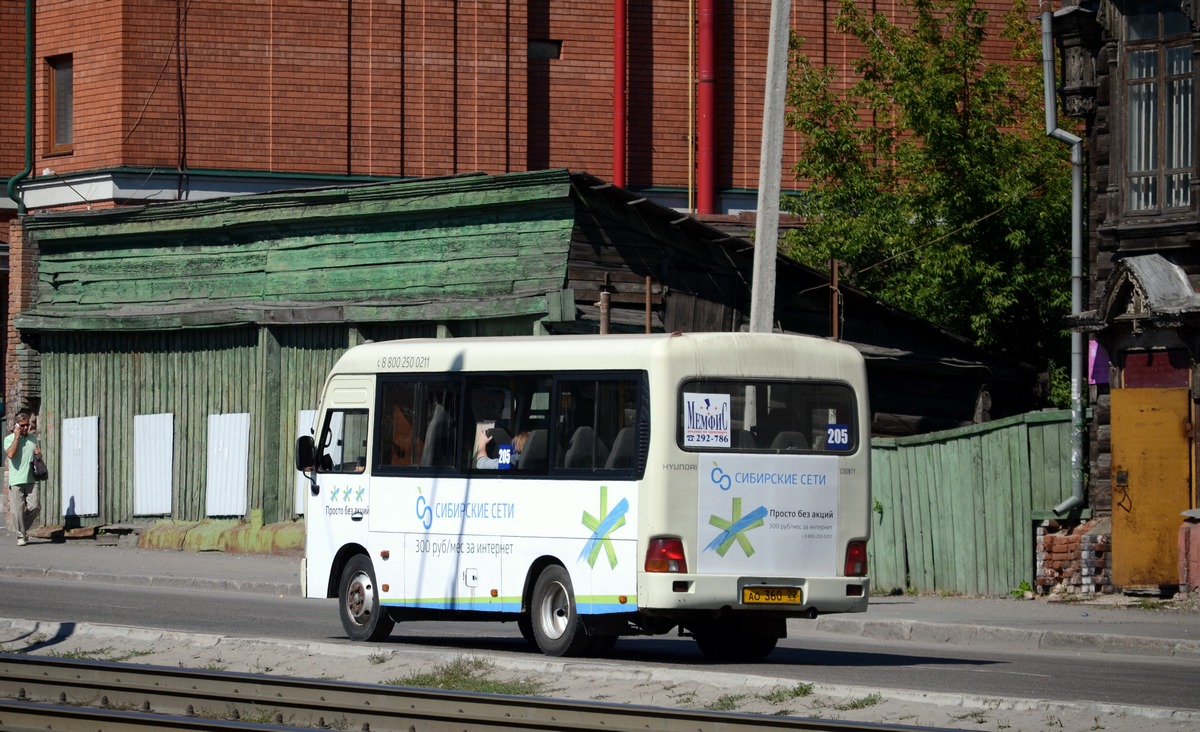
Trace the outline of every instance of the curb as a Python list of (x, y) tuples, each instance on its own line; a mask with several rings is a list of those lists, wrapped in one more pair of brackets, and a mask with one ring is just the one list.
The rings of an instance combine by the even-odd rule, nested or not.
[(300, 597), (300, 583), (185, 577), (169, 577), (88, 572), (50, 568), (46, 569), (0, 566), (0, 576), (75, 582), (93, 582), (112, 585), (200, 590), (222, 592), (246, 592), (284, 597)]
[(1084, 646), (1091, 652), (1115, 654), (1191, 658), (1200, 658), (1200, 641), (1151, 638), (1100, 633), (1031, 630), (971, 624), (948, 624), (906, 620), (875, 620), (834, 616), (821, 616), (816, 619), (816, 631), (881, 640), (898, 640), (931, 643), (948, 643), (967, 646), (1002, 646), (1041, 650), (1077, 651)]

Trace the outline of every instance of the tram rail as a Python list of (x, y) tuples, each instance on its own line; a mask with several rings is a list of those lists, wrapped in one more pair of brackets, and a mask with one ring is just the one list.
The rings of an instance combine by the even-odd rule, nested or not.
[(330, 729), (361, 731), (439, 732), (536, 730), (547, 732), (574, 730), (614, 732), (751, 732), (791, 731), (824, 732), (912, 732), (923, 727), (649, 707), (597, 702), (509, 696), (109, 662), (0, 654), (0, 729), (16, 731), (53, 729), (59, 732), (120, 732), (155, 729), (196, 731)]

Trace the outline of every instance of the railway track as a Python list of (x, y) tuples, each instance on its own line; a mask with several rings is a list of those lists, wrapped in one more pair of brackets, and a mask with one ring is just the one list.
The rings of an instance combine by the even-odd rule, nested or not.
[(613, 732), (739, 732), (785, 730), (856, 732), (909, 732), (927, 728), (637, 706), (470, 693), (94, 661), (0, 654), (0, 728), (7, 731), (118, 732), (137, 730), (266, 730), (333, 729), (369, 732), (457, 732), (531, 730), (546, 732), (573, 730)]

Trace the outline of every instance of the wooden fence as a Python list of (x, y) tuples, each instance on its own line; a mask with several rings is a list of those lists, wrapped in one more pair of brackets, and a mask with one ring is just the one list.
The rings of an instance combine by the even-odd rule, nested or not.
[(1071, 495), (1070, 410), (1055, 410), (1015, 416), (980, 425), (910, 437), (873, 439), (872, 448), (873, 534), (869, 545), (873, 591), (884, 592), (898, 588), (924, 592), (939, 591), (986, 595), (1002, 595), (1026, 582), (1033, 585), (1035, 522), (1044, 519), (1053, 507)]

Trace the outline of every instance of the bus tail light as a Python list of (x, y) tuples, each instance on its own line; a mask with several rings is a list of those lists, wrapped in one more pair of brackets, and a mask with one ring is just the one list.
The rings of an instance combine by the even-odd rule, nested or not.
[(687, 567), (681, 539), (677, 538), (662, 538), (651, 540), (646, 554), (645, 572), (668, 573), (687, 573)]
[(867, 576), (867, 550), (865, 541), (853, 541), (848, 544), (846, 554), (844, 571), (844, 575), (848, 577)]

